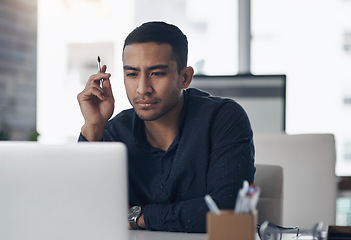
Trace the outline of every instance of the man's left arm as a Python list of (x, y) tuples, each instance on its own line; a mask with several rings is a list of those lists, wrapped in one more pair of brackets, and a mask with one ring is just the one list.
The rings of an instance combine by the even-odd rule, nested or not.
[(246, 113), (240, 106), (232, 108), (232, 104), (226, 104), (217, 115), (219, 115), (215, 120), (212, 137), (213, 144), (212, 145), (208, 175), (208, 191), (214, 195), (211, 197), (217, 200), (219, 206), (224, 209), (230, 209), (235, 207), (234, 205), (238, 191), (242, 187), (244, 179), (245, 180), (253, 184), (255, 171), (254, 160), (255, 153), (253, 139), (253, 133), (250, 122)]
[[(254, 180), (255, 167), (254, 166), (254, 156), (253, 135), (250, 123), (245, 112), (240, 108), (234, 112), (231, 104), (226, 104), (219, 112), (213, 123), (212, 130), (212, 138), (211, 151), (207, 174), (207, 194), (210, 194), (220, 209), (234, 209), (237, 192), (242, 186), (244, 180), (248, 180), (251, 184)], [(143, 218), (146, 228), (150, 230), (176, 231), (187, 232), (206, 232), (206, 216), (208, 209), (203, 196), (201, 197), (166, 205), (152, 204), (145, 206)]]

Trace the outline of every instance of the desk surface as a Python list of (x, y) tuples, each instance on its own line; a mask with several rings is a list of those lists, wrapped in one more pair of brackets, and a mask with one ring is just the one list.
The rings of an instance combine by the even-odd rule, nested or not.
[(168, 232), (148, 231), (130, 231), (129, 238), (129, 240), (207, 240), (207, 236), (206, 234), (190, 233), (180, 233)]
[[(129, 238), (129, 240), (207, 240), (207, 234), (182, 233), (164, 232), (148, 231), (130, 231)], [(301, 236), (297, 238), (295, 234), (284, 234), (282, 240), (303, 240), (314, 239), (310, 236)], [(256, 240), (260, 240), (257, 234)]]

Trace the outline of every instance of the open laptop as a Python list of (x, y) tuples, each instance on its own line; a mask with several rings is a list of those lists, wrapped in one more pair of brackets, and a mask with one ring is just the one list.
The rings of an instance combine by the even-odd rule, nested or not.
[(127, 149), (122, 143), (81, 143), (58, 145), (47, 145), (31, 142), (0, 142), (0, 239), (7, 240), (88, 240), (93, 239), (114, 240), (119, 239), (128, 240), (128, 224), (127, 211), (128, 207), (127, 182)]

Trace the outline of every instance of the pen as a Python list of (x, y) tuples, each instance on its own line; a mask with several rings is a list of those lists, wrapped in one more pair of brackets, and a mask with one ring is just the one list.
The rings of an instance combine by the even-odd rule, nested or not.
[(220, 209), (219, 211), (218, 207), (210, 195), (207, 194), (205, 197), (205, 200), (207, 205), (211, 212), (212, 213), (219, 215), (220, 213)]
[(256, 208), (259, 198), (261, 189), (252, 184), (251, 185), (246, 181), (243, 182), (243, 187), (238, 191), (237, 196), (235, 207), (235, 213), (239, 214), (240, 213), (244, 213), (244, 214), (248, 213), (252, 213), (256, 212)]
[[(101, 72), (101, 60), (99, 56), (98, 56), (97, 60), (98, 64), (98, 68), (100, 74)], [(100, 87), (102, 87), (103, 79), (101, 79), (100, 82)]]
[(101, 60), (99, 56), (98, 56), (97, 60), (98, 64), (98, 69), (101, 74)]
[(257, 187), (255, 188), (256, 192), (255, 191), (250, 202), (250, 210), (252, 213), (256, 211), (256, 207), (259, 199), (260, 193), (260, 189), (261, 188)]
[(237, 197), (235, 207), (235, 212), (237, 213), (241, 213), (245, 211), (245, 209), (244, 209), (247, 203), (246, 202), (246, 197), (245, 197), (249, 188), (249, 183), (246, 181), (244, 181), (243, 184), (243, 186), (239, 191), (237, 195)]

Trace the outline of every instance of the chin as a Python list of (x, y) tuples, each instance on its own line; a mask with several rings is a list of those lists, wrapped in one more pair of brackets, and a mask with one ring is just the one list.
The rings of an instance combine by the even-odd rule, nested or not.
[[(161, 117), (157, 114), (149, 114), (145, 113), (147, 114), (140, 113), (140, 111), (139, 111), (137, 112), (136, 112), (139, 118), (144, 121), (153, 121), (158, 119), (159, 118)], [(144, 111), (143, 109), (142, 111)]]

